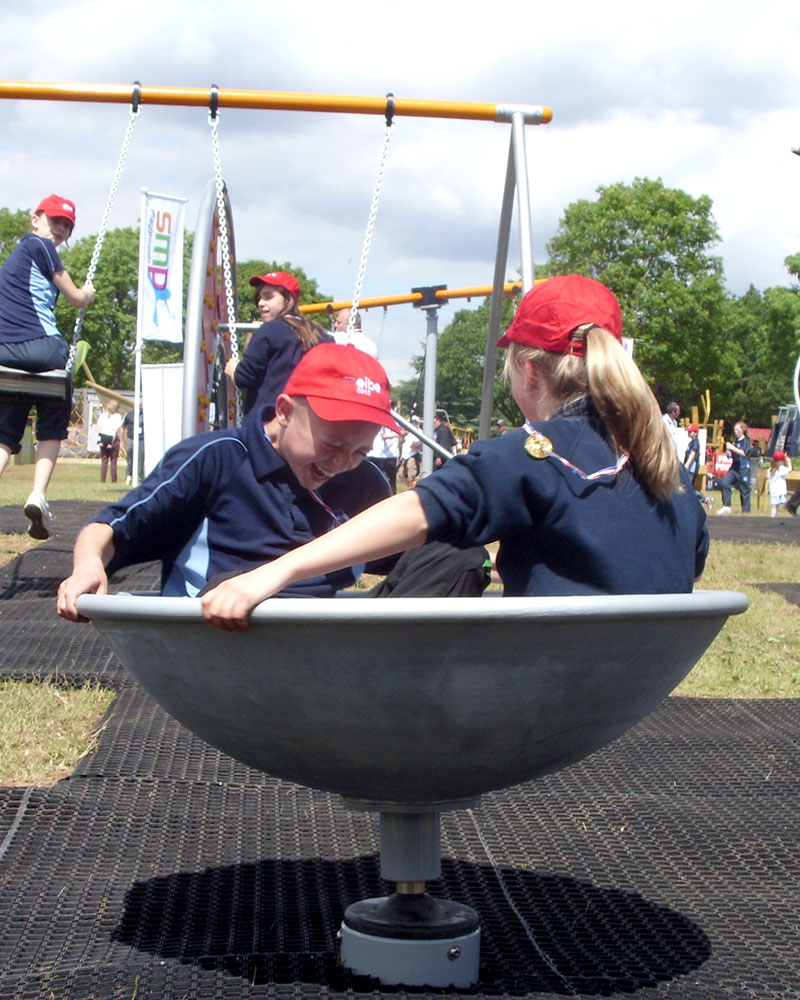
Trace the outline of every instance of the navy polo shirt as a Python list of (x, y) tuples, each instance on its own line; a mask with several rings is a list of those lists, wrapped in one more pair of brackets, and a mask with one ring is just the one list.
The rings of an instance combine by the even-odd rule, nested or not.
[(745, 436), (734, 441), (737, 448), (741, 449), (744, 453), (743, 455), (733, 452), (728, 452), (732, 459), (732, 471), (748, 475), (750, 474), (750, 468), (749, 461), (751, 449), (751, 440)]
[[(302, 357), (304, 352), (294, 329), (284, 320), (278, 319), (263, 324), (254, 333), (236, 368), (234, 380), (238, 388), (246, 390), (243, 408), (246, 415), (252, 410), (260, 411), (263, 405), (274, 406), (276, 398), (283, 390), (289, 377)], [(331, 336), (323, 333), (320, 342), (333, 341)]]
[[(522, 429), (474, 444), (467, 455), (454, 457), (440, 470), (418, 482), (416, 489), (429, 523), (429, 538), (465, 547), (501, 540), (497, 563), (507, 596), (654, 593), (690, 592), (704, 565), (708, 544), (704, 510), (695, 496), (686, 470), (680, 470), (685, 490), (662, 504), (649, 497), (627, 470), (589, 482), (553, 457), (533, 458), (524, 449), (529, 431)], [(532, 425), (553, 442), (553, 450), (587, 474), (614, 466), (617, 458), (605, 438), (599, 419), (583, 412)]]
[[(239, 429), (214, 431), (189, 438), (171, 448), (144, 482), (120, 501), (106, 508), (93, 520), (113, 527), (115, 554), (108, 567), (109, 575), (126, 565), (153, 560), (162, 560), (162, 593), (166, 596), (195, 596), (209, 579), (221, 573), (255, 568), (317, 537), (390, 493), (385, 477), (368, 461), (332, 480), (316, 494), (299, 484), (288, 465), (275, 450), (263, 431), (263, 421), (249, 420)], [(355, 582), (354, 572), (346, 570), (297, 582), (285, 590), (281, 596), (327, 597)], [(266, 407), (262, 417), (270, 418), (274, 411)]]
[(0, 340), (11, 342), (21, 342), (46, 336), (60, 336), (55, 322), (54, 309), (58, 294), (58, 290), (52, 280), (53, 274), (64, 269), (53, 240), (43, 238), (31, 233), (26, 233), (0, 269)]

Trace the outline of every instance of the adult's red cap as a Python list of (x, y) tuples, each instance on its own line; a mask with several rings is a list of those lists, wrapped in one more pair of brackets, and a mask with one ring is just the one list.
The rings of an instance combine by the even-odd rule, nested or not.
[(76, 221), (76, 215), (75, 204), (70, 200), (55, 194), (51, 194), (42, 200), (35, 212), (43, 212), (48, 216), (55, 218), (63, 218), (68, 220), (73, 228)]
[(263, 275), (251, 277), (249, 284), (255, 287), (260, 284), (264, 284), (285, 289), (296, 301), (300, 296), (300, 285), (295, 276), (289, 273), (280, 271), (276, 271)]
[(363, 421), (400, 431), (391, 414), (390, 384), (385, 371), (375, 358), (353, 346), (326, 342), (315, 346), (305, 353), (287, 382), (284, 391), (288, 395), (305, 397), (314, 413), (322, 419), (332, 421)]
[(622, 320), (620, 306), (615, 296), (606, 286), (595, 280), (575, 274), (550, 278), (536, 285), (523, 297), (511, 325), (496, 343), (501, 347), (507, 347), (513, 342), (559, 354), (583, 355), (585, 348), (584, 340), (571, 338), (573, 331), (584, 325), (593, 324), (606, 330), (621, 342), (622, 338)]

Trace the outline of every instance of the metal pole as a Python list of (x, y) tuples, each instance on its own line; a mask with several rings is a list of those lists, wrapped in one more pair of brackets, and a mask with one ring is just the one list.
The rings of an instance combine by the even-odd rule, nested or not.
[(194, 237), (185, 317), (183, 389), (181, 437), (185, 438), (198, 433), (198, 392), (200, 369), (200, 353), (203, 340), (203, 315), (209, 246), (213, 228), (216, 199), (216, 185), (213, 179), (206, 184), (198, 216), (197, 228)]
[(505, 290), (504, 279), (507, 262), (513, 209), (516, 178), (514, 156), (513, 137), (509, 144), (509, 151), (500, 222), (499, 226), (494, 278), (484, 362), (481, 404), (478, 435), (482, 439), (489, 438), (494, 396), (494, 386), (497, 350), (496, 343), (498, 338), (502, 306), (501, 290)]
[(434, 438), (430, 437), (422, 431), (419, 428), (396, 411), (391, 411), (393, 417), (398, 424), (442, 457), (447, 458), (451, 457), (450, 452), (437, 443)]
[[(378, 97), (227, 89), (217, 89), (217, 104), (218, 108), (260, 109), (386, 115), (387, 101), (385, 96)], [(517, 115), (529, 124), (546, 124), (552, 119), (552, 110), (544, 105), (509, 104), (402, 98), (394, 97), (393, 115), (400, 116), (507, 122)], [(133, 98), (131, 85), (75, 83), (49, 83), (30, 81), (0, 81), (0, 99), (47, 100), (105, 103), (130, 103)], [(139, 97), (142, 104), (208, 107), (210, 88), (140, 86)]]
[[(423, 431), (430, 438), (434, 437), (433, 421), (436, 403), (436, 378), (438, 331), (438, 312), (439, 306), (430, 306), (425, 308), (426, 314), (426, 337), (425, 370), (423, 405)], [(422, 459), (422, 474), (430, 474), (433, 470), (433, 452), (428, 449), (424, 449)]]
[(525, 122), (524, 116), (516, 112), (512, 116), (512, 144), (516, 174), (518, 215), (520, 230), (521, 269), (523, 293), (530, 291), (534, 283), (534, 269), (532, 239), (532, 231), (529, 188), (524, 126)]

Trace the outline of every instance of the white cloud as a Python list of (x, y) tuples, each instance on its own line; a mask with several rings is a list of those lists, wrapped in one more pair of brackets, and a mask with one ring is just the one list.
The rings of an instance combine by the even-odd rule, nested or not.
[[(3, 57), (7, 78), (176, 86), (363, 94), (552, 105), (553, 124), (527, 129), (535, 255), (540, 260), (566, 206), (576, 198), (593, 198), (597, 186), (647, 176), (713, 200), (728, 284), (733, 292), (788, 282), (782, 259), (800, 243), (800, 160), (789, 151), (800, 144), (800, 120), (795, 103), (800, 83), (796, 51), (800, 13), (775, 0), (757, 6), (738, 0), (683, 0), (644, 8), (631, 0), (491, 10), (474, 2), (310, 1), (287, 17), (258, 12), (246, 1), (143, 0), (129, 11), (101, 1), (30, 2), (0, 11), (2, 37), (15, 40)], [(335, 297), (351, 296), (384, 131), (380, 117), (224, 110), (219, 121), (224, 171), (231, 191), (239, 256), (286, 259), (301, 266)], [(490, 283), (509, 139), (507, 126), (485, 123), (397, 118), (363, 295), (402, 293), (417, 285), (446, 283), (451, 287)], [(5, 101), (0, 102), (0, 182), (8, 208), (31, 207), (44, 193), (61, 192), (78, 202), (78, 234), (97, 231), (127, 117), (124, 105)], [(136, 130), (111, 225), (136, 224), (140, 186), (188, 196), (190, 225), (212, 171), (206, 109), (145, 106)], [(424, 314), (401, 306), (383, 321), (379, 311), (367, 315), (367, 332), (383, 331), (384, 358), (394, 379), (408, 375), (407, 360), (425, 336)], [(518, 266), (515, 233), (507, 273)], [(440, 328), (461, 304), (441, 309)]]

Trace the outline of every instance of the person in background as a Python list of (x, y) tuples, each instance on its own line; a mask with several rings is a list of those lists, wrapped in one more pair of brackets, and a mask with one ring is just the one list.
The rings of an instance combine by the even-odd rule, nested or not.
[(362, 332), (360, 313), (356, 312), (354, 320), (354, 328), (348, 335), (348, 326), (351, 313), (350, 307), (339, 310), (335, 318), (332, 334), (335, 341), (341, 344), (351, 343), (355, 347), (376, 358), (378, 357), (378, 349), (376, 344)]
[(132, 481), (135, 445), (134, 438), (134, 424), (138, 423), (138, 480), (141, 481), (144, 477), (144, 442), (143, 411), (140, 404), (137, 422), (134, 410), (128, 410), (124, 416), (118, 433), (120, 444), (124, 438), (126, 453), (126, 485), (131, 485)]
[(393, 494), (397, 492), (397, 479), (402, 437), (402, 433), (393, 431), (386, 427), (381, 427), (375, 438), (368, 459), (377, 466), (386, 478)]
[(301, 292), (298, 280), (288, 272), (277, 271), (250, 278), (250, 285), (255, 288), (254, 299), (263, 323), (253, 334), (240, 359), (229, 359), (225, 367), (225, 372), (245, 394), (243, 409), (245, 416), (252, 411), (259, 412), (264, 405), (274, 405), (275, 401), (298, 362), (309, 349), (322, 342), (329, 342), (333, 339), (317, 325), (304, 318), (296, 309)]
[[(74, 308), (84, 308), (94, 301), (96, 291), (90, 282), (78, 288), (65, 269), (56, 249), (72, 234), (76, 219), (75, 204), (68, 199), (52, 194), (42, 200), (31, 217), (31, 230), (23, 236), (0, 270), (0, 364), (30, 372), (39, 372), (66, 368), (70, 348), (57, 328), (54, 309), (60, 292)], [(33, 488), (24, 505), (24, 513), (29, 522), (28, 533), (35, 539), (48, 539), (53, 519), (45, 496), (60, 452), (60, 442), (67, 438), (71, 411), (71, 390), (64, 400), (31, 395), (24, 402), (0, 401), (0, 477), (5, 470), (11, 456), (19, 453), (31, 407), (36, 406), (36, 433), (38, 441), (35, 458)]]
[(620, 305), (608, 287), (581, 275), (548, 278), (525, 295), (512, 324), (497, 344), (508, 349), (506, 368), (514, 397), (527, 420), (524, 427), (504, 435), (474, 443), (467, 454), (454, 457), (439, 471), (332, 531), (266, 565), (219, 584), (201, 598), (207, 623), (230, 631), (247, 628), (252, 609), (263, 600), (310, 575), (374, 559), (437, 540), (464, 548), (500, 541), (496, 565), (506, 596), (665, 593), (690, 592), (703, 570), (708, 547), (705, 513), (693, 494), (688, 473), (681, 466), (653, 394), (623, 346)]
[(716, 514), (727, 515), (732, 512), (731, 505), (732, 489), (736, 489), (740, 492), (742, 513), (746, 514), (750, 513), (751, 506), (750, 467), (749, 461), (751, 448), (751, 443), (747, 433), (749, 427), (742, 420), (734, 425), (734, 440), (725, 442), (725, 449), (732, 459), (731, 467), (721, 482), (722, 500), (722, 505)]
[(780, 505), (786, 505), (787, 495), (787, 486), (786, 479), (792, 470), (792, 465), (784, 451), (776, 450), (773, 454), (770, 466), (767, 474), (767, 478), (771, 510), (771, 516), (776, 518)]
[(120, 437), (119, 432), (124, 418), (119, 412), (119, 403), (115, 400), (111, 399), (105, 402), (104, 407), (97, 421), (97, 430), (99, 441), (101, 459), (100, 482), (105, 483), (110, 466), (111, 483), (117, 483), (117, 469), (120, 446)]
[[(401, 456), (400, 473), (403, 484), (408, 488), (413, 488), (420, 476), (422, 464), (422, 442), (413, 433), (408, 432), (403, 440)], [(418, 428), (421, 420), (416, 416), (411, 416), (411, 422)]]
[(662, 416), (663, 422), (670, 435), (677, 452), (679, 447), (678, 434), (679, 426), (678, 422), (680, 417), (681, 411), (680, 405), (676, 402), (672, 401), (667, 404), (664, 414)]
[(699, 426), (692, 424), (687, 427), (689, 439), (683, 458), (683, 463), (692, 477), (695, 484), (695, 489), (697, 489), (697, 478), (700, 466), (700, 450), (698, 437), (699, 431)]
[[(456, 446), (456, 441), (452, 431), (449, 425), (441, 420), (437, 413), (433, 418), (434, 432), (433, 437), (438, 444), (452, 455)], [(448, 459), (437, 453), (434, 457), (434, 468), (441, 468)]]
[(709, 509), (712, 505), (712, 499), (706, 496), (702, 490), (702, 478), (699, 474), (700, 464), (699, 426), (693, 424), (687, 426), (689, 440), (683, 456), (683, 464), (691, 476), (696, 496), (701, 503)]

